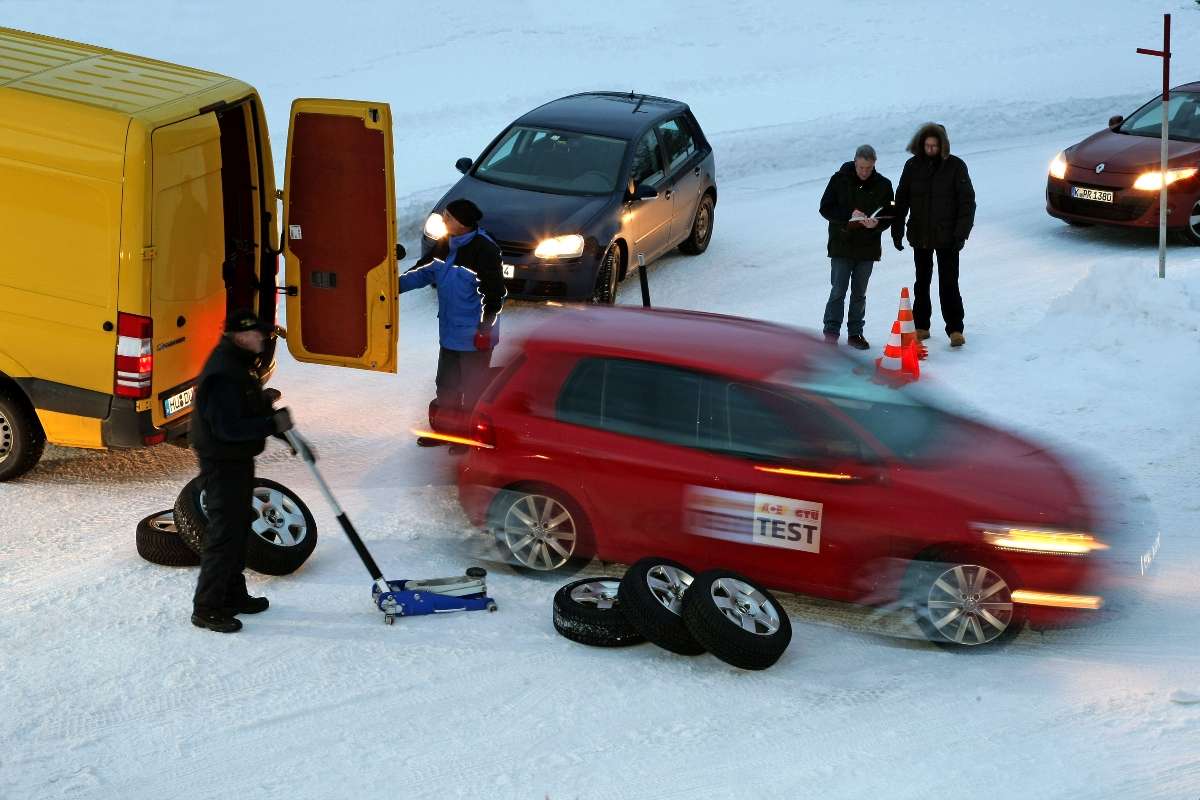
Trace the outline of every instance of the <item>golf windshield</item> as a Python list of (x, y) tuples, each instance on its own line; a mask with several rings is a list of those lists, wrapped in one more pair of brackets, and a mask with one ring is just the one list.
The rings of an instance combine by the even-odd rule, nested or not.
[(627, 144), (625, 140), (583, 133), (514, 125), (480, 161), (473, 174), (478, 179), (505, 186), (559, 194), (606, 195), (616, 190)]
[[(1200, 142), (1200, 94), (1187, 92), (1173, 94), (1168, 102), (1168, 136), (1172, 140)], [(1143, 106), (1120, 125), (1117, 131), (1127, 134), (1157, 138), (1161, 136), (1162, 114), (1162, 95)]]

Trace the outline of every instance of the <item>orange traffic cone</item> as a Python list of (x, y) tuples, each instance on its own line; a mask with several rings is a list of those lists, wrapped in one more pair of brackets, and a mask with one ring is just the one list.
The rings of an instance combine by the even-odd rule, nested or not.
[(916, 339), (916, 333), (908, 287), (902, 287), (900, 305), (898, 314), (903, 346), (913, 345), (918, 359), (925, 359), (928, 353), (926, 347)]
[(910, 373), (905, 368), (900, 323), (896, 321), (893, 325), (890, 337), (882, 357), (876, 360), (877, 369), (875, 375), (891, 382), (904, 382), (909, 380)]

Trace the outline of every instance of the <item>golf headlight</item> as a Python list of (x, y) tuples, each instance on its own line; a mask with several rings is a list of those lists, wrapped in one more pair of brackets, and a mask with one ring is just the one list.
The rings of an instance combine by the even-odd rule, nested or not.
[(1051, 177), (1061, 180), (1065, 178), (1067, 167), (1067, 163), (1064, 152), (1060, 152), (1054, 158), (1049, 167), (1049, 173)]
[(535, 257), (541, 259), (574, 258), (582, 255), (585, 243), (583, 237), (576, 234), (558, 236), (542, 240), (537, 246), (534, 252)]
[(982, 534), (984, 542), (992, 546), (1006, 550), (1066, 555), (1084, 555), (1093, 551), (1109, 549), (1107, 545), (1099, 541), (1091, 533), (985, 524), (975, 526)]
[[(1134, 190), (1154, 191), (1163, 188), (1163, 173), (1159, 171), (1145, 172), (1137, 178), (1133, 185)], [(1194, 176), (1197, 172), (1197, 168), (1183, 168), (1185, 169), (1167, 170), (1165, 185), (1169, 185), (1179, 180), (1183, 180)]]
[(436, 241), (444, 238), (447, 234), (447, 229), (443, 218), (440, 213), (436, 212), (430, 214), (425, 223), (423, 232), (426, 237)]

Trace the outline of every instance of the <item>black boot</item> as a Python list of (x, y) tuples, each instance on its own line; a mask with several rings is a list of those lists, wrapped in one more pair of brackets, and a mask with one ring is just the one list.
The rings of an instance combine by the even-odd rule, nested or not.
[(861, 335), (850, 335), (848, 338), (848, 345), (855, 349), (862, 350), (866, 350), (870, 348), (869, 342)]
[(230, 614), (222, 611), (195, 611), (191, 617), (192, 624), (198, 627), (221, 633), (233, 633), (242, 629), (242, 623)]
[(269, 608), (269, 600), (265, 597), (252, 597), (248, 595), (230, 607), (230, 611), (233, 615), (244, 614), (255, 614), (263, 612)]

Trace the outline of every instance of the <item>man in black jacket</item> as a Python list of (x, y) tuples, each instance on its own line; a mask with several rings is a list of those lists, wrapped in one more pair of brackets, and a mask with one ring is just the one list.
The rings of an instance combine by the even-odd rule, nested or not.
[(929, 338), (931, 314), (930, 286), (936, 252), (941, 312), (953, 347), (965, 344), (963, 332), (964, 309), (958, 285), (959, 255), (972, 230), (976, 208), (975, 195), (966, 165), (961, 159), (950, 154), (949, 140), (944, 127), (935, 123), (926, 123), (920, 127), (908, 146), (911, 157), (906, 163), (896, 191), (896, 219), (891, 231), (896, 249), (903, 250), (904, 220), (908, 215), (907, 237), (914, 250), (916, 276), (913, 315), (918, 338)]
[(876, 153), (870, 145), (863, 145), (856, 150), (854, 161), (845, 163), (830, 179), (821, 201), (820, 213), (829, 223), (828, 254), (831, 260), (831, 290), (824, 314), (823, 327), (827, 341), (837, 342), (845, 310), (845, 295), (850, 288), (849, 318), (847, 322), (848, 345), (863, 351), (871, 346), (863, 336), (867, 287), (874, 263), (881, 258), (881, 234), (891, 223), (893, 193), (891, 181), (875, 171)]
[(208, 359), (198, 381), (190, 433), (191, 445), (197, 452), (208, 520), (191, 620), (195, 626), (223, 633), (235, 632), (243, 626), (234, 615), (259, 613), (269, 607), (267, 598), (249, 596), (244, 577), (246, 543), (253, 519), (254, 458), (264, 450), (266, 437), (280, 434), (293, 427), (288, 409), (273, 410), (272, 405), (279, 393), (263, 388), (255, 368), (256, 359), (263, 350), (271, 326), (263, 325), (252, 311), (239, 310), (227, 316), (224, 336)]

